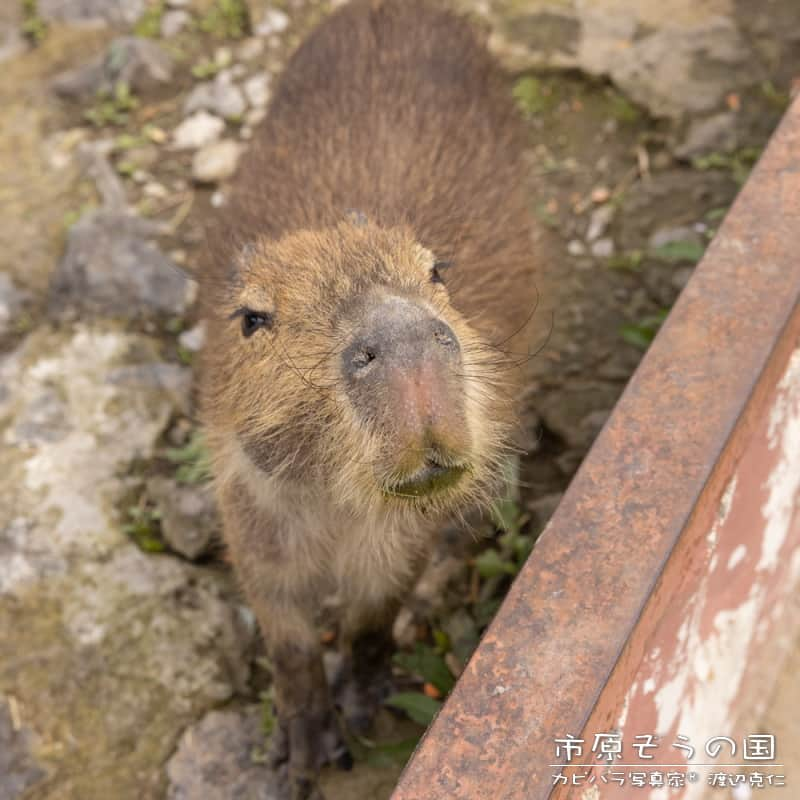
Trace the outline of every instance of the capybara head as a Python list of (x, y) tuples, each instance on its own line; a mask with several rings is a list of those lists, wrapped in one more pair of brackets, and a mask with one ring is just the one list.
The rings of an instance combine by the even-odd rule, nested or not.
[(453, 305), (448, 286), (448, 271), (457, 269), (418, 243), (408, 228), (383, 229), (357, 215), (330, 229), (293, 232), (276, 241), (262, 237), (238, 251), (226, 284), (204, 294), (214, 300), (206, 315), (211, 322), (206, 350), (206, 416), (240, 448), (252, 471), (274, 480), (312, 481), (328, 492), (332, 501), (352, 508), (394, 508), (433, 511), (484, 498), (500, 472), (513, 412), (504, 387), (503, 354), (484, 341)]

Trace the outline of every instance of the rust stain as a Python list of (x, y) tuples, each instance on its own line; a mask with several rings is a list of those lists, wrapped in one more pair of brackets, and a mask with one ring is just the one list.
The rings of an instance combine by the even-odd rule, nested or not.
[[(758, 568), (757, 554), (765, 542), (765, 486), (776, 463), (763, 429), (781, 379), (800, 340), (800, 170), (800, 102), (795, 102), (716, 238), (629, 385), (452, 694), (401, 778), (392, 800), (535, 800), (548, 797), (581, 797), (585, 790), (553, 790), (554, 740), (567, 734), (608, 730), (623, 721), (627, 729), (660, 723), (655, 696), (677, 678), (668, 666), (681, 656), (681, 625), (693, 619), (700, 644), (714, 636), (720, 611), (741, 609), (756, 571), (763, 594), (753, 612), (752, 646), (768, 650), (779, 614), (773, 613), (798, 577), (785, 558), (799, 546), (797, 512), (770, 568)], [(725, 683), (726, 723), (736, 724), (736, 706), (748, 685), (744, 670), (733, 688)], [(672, 735), (682, 719), (667, 710), (668, 693), (661, 695), (663, 734)], [(592, 790), (591, 797), (611, 797)]]

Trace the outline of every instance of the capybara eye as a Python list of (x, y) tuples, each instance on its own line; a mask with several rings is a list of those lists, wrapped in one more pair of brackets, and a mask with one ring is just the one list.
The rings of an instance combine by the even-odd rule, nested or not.
[(431, 269), (430, 277), (432, 283), (444, 284), (444, 280), (441, 273), (452, 265), (452, 261), (442, 260), (437, 260)]
[(271, 328), (274, 320), (273, 315), (267, 312), (259, 312), (246, 309), (242, 309), (235, 315), (241, 316), (242, 322), (241, 321), (242, 334), (246, 337), (252, 336), (255, 332), (261, 328)]

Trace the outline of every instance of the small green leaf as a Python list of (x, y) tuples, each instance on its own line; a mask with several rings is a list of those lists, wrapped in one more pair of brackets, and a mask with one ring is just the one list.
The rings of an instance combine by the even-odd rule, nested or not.
[(518, 570), (517, 566), (512, 562), (503, 559), (496, 550), (489, 548), (475, 558), (475, 565), (480, 575), (485, 578), (489, 578), (506, 574), (511, 575), (515, 575)]
[(401, 652), (396, 653), (393, 662), (409, 673), (419, 676), (424, 681), (432, 684), (442, 693), (447, 694), (452, 688), (455, 683), (455, 679), (446, 664), (443, 658), (431, 648), (418, 642), (413, 653)]
[(636, 271), (640, 269), (645, 254), (640, 250), (633, 250), (626, 252), (613, 255), (608, 259), (607, 264), (610, 269), (630, 271)]
[(660, 260), (671, 263), (680, 263), (687, 262), (696, 263), (703, 257), (705, 250), (704, 246), (700, 242), (686, 240), (671, 242), (653, 250), (652, 255)]
[(667, 310), (663, 310), (654, 315), (647, 318), (638, 323), (631, 323), (621, 326), (620, 330), (620, 334), (623, 340), (636, 347), (641, 349), (646, 350), (652, 342), (659, 329), (669, 312)]
[(513, 87), (512, 93), (523, 116), (530, 119), (545, 111), (553, 101), (551, 88), (543, 84), (538, 78), (531, 76), (526, 76), (519, 79)]
[(414, 721), (422, 725), (427, 726), (431, 723), (442, 706), (441, 702), (418, 692), (403, 692), (392, 695), (384, 702), (388, 705), (403, 711)]
[(419, 741), (417, 737), (396, 742), (377, 745), (367, 751), (364, 761), (374, 767), (387, 767), (397, 765), (403, 766), (409, 759), (413, 753)]

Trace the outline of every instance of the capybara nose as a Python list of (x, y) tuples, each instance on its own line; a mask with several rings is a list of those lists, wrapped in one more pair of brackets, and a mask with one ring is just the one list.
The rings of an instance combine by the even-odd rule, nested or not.
[(402, 297), (390, 297), (371, 307), (362, 315), (359, 325), (342, 357), (342, 367), (347, 392), (360, 420), (385, 440), (391, 440), (394, 453), (393, 464), (397, 475), (420, 478), (422, 484), (428, 485), (428, 479), (444, 476), (457, 466), (459, 471), (470, 446), (464, 411), (464, 379), (461, 367), (461, 347), (457, 336), (451, 327), (423, 305)]
[(458, 360), (460, 355), (460, 345), (454, 332), (446, 323), (418, 304), (401, 297), (392, 297), (366, 312), (364, 323), (343, 355), (343, 371), (348, 380), (361, 380), (374, 368), (390, 370), (413, 370), (427, 363), (433, 368), (443, 367)]

